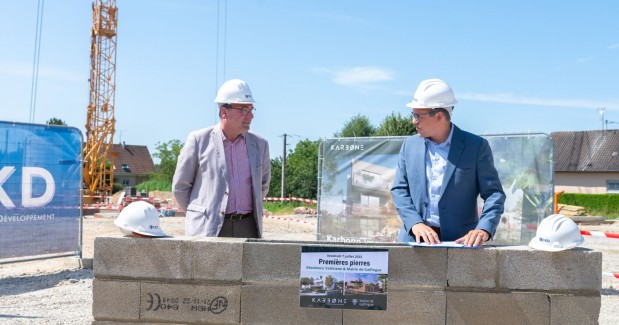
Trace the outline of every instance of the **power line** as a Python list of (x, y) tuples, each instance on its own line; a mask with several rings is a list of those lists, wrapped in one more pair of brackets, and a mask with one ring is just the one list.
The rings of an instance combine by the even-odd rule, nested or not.
[(34, 121), (36, 106), (36, 99), (38, 83), (39, 60), (40, 58), (40, 48), (42, 29), (43, 20), (44, 4), (44, 0), (39, 0), (37, 7), (37, 19), (35, 35), (35, 41), (34, 52), (31, 89), (30, 104), (30, 111), (29, 120), (32, 124)]
[[(227, 38), (227, 0), (222, 0), (218, 0), (217, 5), (217, 19), (216, 42), (216, 47), (215, 70), (215, 87), (217, 91), (219, 85), (225, 81), (226, 58)], [(222, 16), (221, 2), (223, 1), (223, 18)], [(221, 63), (220, 60), (220, 51), (222, 55)], [(220, 77), (220, 65), (222, 69)], [(222, 36), (223, 40), (220, 40), (220, 36)], [(223, 29), (223, 36), (221, 30), (219, 29)], [(223, 43), (222, 47), (219, 43)]]

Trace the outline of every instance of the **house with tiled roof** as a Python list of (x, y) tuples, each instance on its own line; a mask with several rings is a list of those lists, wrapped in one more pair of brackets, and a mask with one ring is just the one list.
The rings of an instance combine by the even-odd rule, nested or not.
[(114, 160), (114, 182), (120, 184), (124, 187), (134, 187), (147, 179), (150, 174), (155, 172), (155, 167), (151, 156), (147, 146), (137, 145), (127, 145), (123, 142), (122, 144), (113, 144), (112, 153)]
[(551, 136), (553, 141), (554, 179), (555, 192), (598, 194), (611, 193), (619, 193), (619, 130), (597, 130), (595, 131), (560, 132), (553, 132)]

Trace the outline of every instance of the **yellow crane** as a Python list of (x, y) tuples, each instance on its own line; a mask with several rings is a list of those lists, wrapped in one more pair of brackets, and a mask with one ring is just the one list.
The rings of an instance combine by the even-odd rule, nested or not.
[(112, 190), (114, 171), (114, 158), (112, 154), (112, 146), (115, 129), (114, 104), (115, 95), (117, 15), (116, 0), (94, 0), (92, 5), (93, 11), (93, 21), (91, 35), (90, 93), (86, 123), (86, 142), (83, 153), (84, 161), (84, 180), (85, 190), (91, 195), (110, 195)]

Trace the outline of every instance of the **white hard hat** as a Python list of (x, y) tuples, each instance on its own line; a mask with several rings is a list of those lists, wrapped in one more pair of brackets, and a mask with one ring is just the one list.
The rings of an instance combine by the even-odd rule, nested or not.
[(214, 102), (221, 104), (240, 103), (240, 104), (255, 103), (250, 89), (248, 85), (245, 81), (237, 79), (233, 79), (225, 82), (219, 89)]
[(560, 251), (576, 247), (582, 245), (584, 242), (584, 238), (580, 233), (580, 231), (577, 225), (572, 219), (560, 214), (554, 214), (543, 219), (537, 229), (536, 236), (530, 241), (529, 246), (535, 249), (547, 251)]
[(160, 214), (154, 206), (144, 201), (136, 201), (124, 207), (117, 218), (115, 219), (114, 224), (120, 228), (122, 233), (126, 235), (130, 235), (134, 233), (144, 236), (151, 237), (163, 237), (167, 236), (160, 227), (159, 222), (159, 218)]
[(415, 92), (412, 102), (406, 104), (407, 107), (414, 108), (445, 108), (449, 113), (451, 115), (454, 105), (457, 104), (454, 93), (450, 86), (445, 81), (438, 79), (428, 79), (421, 82)]

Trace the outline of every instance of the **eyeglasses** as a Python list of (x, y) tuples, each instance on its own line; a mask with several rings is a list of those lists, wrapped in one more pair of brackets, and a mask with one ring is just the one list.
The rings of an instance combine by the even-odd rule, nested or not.
[(233, 107), (230, 105), (226, 105), (222, 106), (225, 107), (227, 109), (232, 109), (241, 111), (242, 115), (247, 115), (250, 113), (254, 114), (256, 110), (257, 109), (252, 106), (250, 107), (243, 107), (241, 108)]
[(427, 115), (431, 117), (435, 115), (437, 112), (433, 110), (430, 111), (425, 113), (413, 113), (412, 115), (415, 120), (420, 121), (421, 117), (422, 116)]

